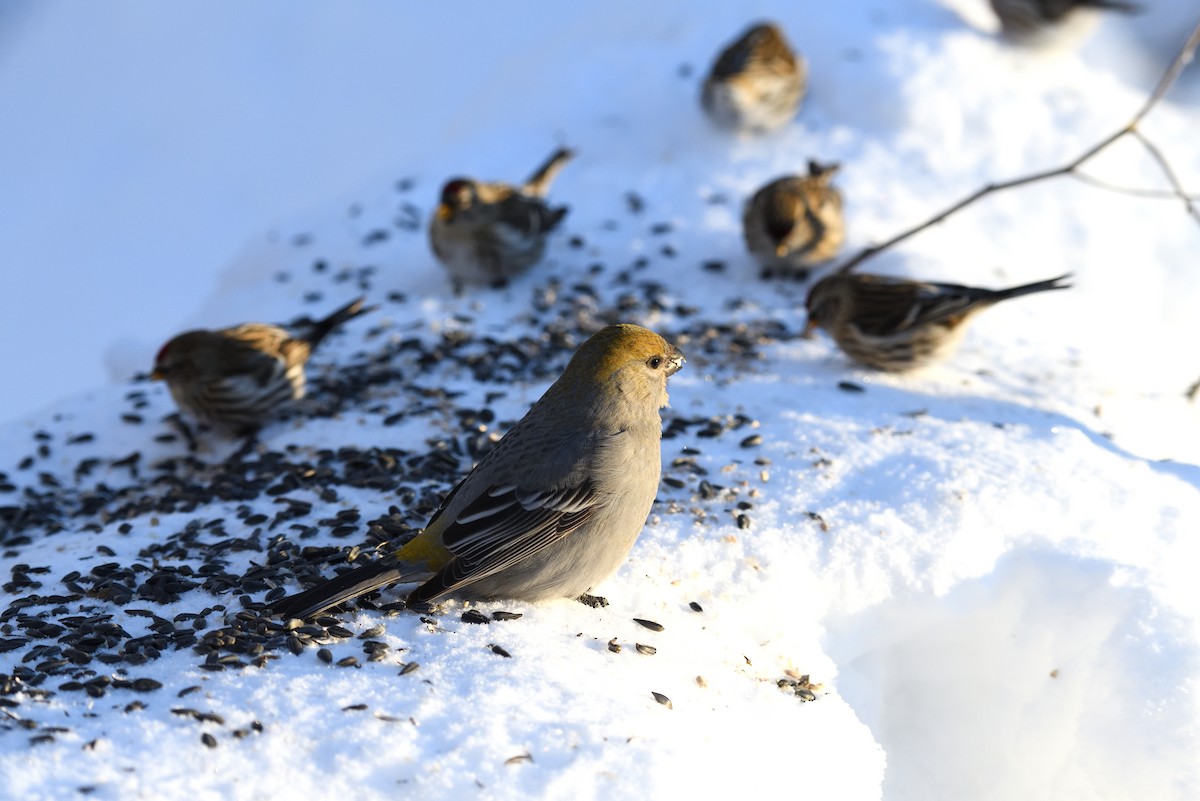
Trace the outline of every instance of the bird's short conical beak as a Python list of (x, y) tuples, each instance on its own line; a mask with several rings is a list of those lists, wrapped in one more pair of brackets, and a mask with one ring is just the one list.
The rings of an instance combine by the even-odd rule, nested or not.
[(668, 365), (666, 373), (669, 376), (674, 374), (682, 367), (686, 360), (682, 352), (677, 348), (673, 348), (672, 354), (668, 361)]
[(789, 250), (789, 246), (785, 243), (781, 243), (776, 246), (775, 250), (775, 254), (778, 258), (782, 258), (787, 255)]
[(155, 368), (150, 374), (150, 378), (153, 380), (165, 380), (166, 377), (163, 371), (157, 368)]
[(444, 221), (450, 218), (452, 214), (450, 207), (445, 203), (440, 203), (435, 211), (437, 219)]
[(814, 339), (816, 329), (820, 327), (820, 325), (817, 320), (810, 315), (807, 319), (805, 327), (801, 334), (801, 338), (808, 339)]

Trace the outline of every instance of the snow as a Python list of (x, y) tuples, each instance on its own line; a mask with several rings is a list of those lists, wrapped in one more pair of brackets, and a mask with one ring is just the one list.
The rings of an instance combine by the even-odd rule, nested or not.
[[(236, 577), (266, 563), (273, 538), (349, 549), (391, 505), (420, 526), (422, 500), (452, 481), (397, 468), (393, 490), (337, 484), (333, 501), (308, 485), (285, 494), (312, 510), (275, 528), (244, 522), (282, 508), (273, 495), (132, 515), (65, 513), (100, 486), (157, 500), (174, 474), (187, 483), (214, 481), (162, 419), (174, 409), (164, 387), (135, 379), (167, 336), (189, 327), (322, 314), (363, 291), (382, 308), (321, 348), (312, 373), (333, 385), (384, 353), (402, 379), (371, 385), (341, 408), (267, 428), (262, 447), (317, 464), (323, 449), (387, 447), (415, 456), (470, 433), (453, 409), (493, 409), (498, 433), (540, 395), (570, 353), (541, 343), (542, 371), (515, 369), (486, 338), (507, 342), (617, 310), (679, 342), (689, 362), (673, 379), (665, 422), (723, 420), (710, 438), (694, 423), (662, 443), (667, 485), (627, 564), (599, 590), (611, 605), (452, 602), (431, 617), (363, 610), (338, 615), (356, 637), (330, 640), (332, 662), (274, 647), (264, 666), (211, 671), (189, 646), (139, 664), (90, 662), (8, 696), (0, 710), (0, 798), (199, 798), (317, 797), (526, 798), (805, 796), (835, 799), (1192, 799), (1200, 793), (1200, 711), (1194, 690), (1199, 660), (1200, 411), (1183, 394), (1200, 370), (1187, 356), (1200, 335), (1199, 227), (1178, 201), (1130, 197), (1064, 177), (993, 196), (864, 265), (867, 270), (998, 287), (1073, 272), (1074, 288), (1006, 303), (979, 316), (953, 360), (915, 375), (883, 376), (851, 366), (826, 337), (802, 340), (804, 286), (760, 282), (740, 239), (740, 198), (811, 158), (841, 162), (850, 254), (932, 214), (986, 183), (1065, 163), (1130, 118), (1193, 23), (1187, 3), (1160, 3), (1133, 20), (1107, 19), (1077, 47), (1032, 52), (996, 41), (984, 3), (854, 2), (829, 13), (765, 2), (549, 5), (519, 20), (493, 4), (443, 10), (365, 3), (350, 8), (125, 4), (114, 10), (54, 4), (0, 11), (0, 104), (8, 121), (5, 250), (16, 289), (4, 295), (6, 374), (38, 379), (6, 382), (0, 438), (1, 508), (47, 493), (66, 528), (2, 536), (0, 606), (30, 595), (69, 595), (62, 577), (107, 563), (138, 566), (134, 586), (155, 571), (219, 563)], [(423, 227), (442, 179), (455, 174), (519, 180), (560, 143), (578, 149), (549, 194), (572, 208), (544, 263), (503, 291), (474, 289), (456, 297), (428, 250)], [(774, 137), (744, 139), (715, 132), (698, 111), (698, 80), (716, 52), (751, 21), (775, 18), (809, 62), (812, 87), (794, 124)], [(231, 623), (242, 593), (196, 587), (163, 604), (87, 597), (20, 610), (49, 621), (104, 613), (136, 639), (159, 618), (210, 631)], [(1196, 75), (1189, 73), (1143, 125), (1188, 187), (1200, 187)], [(1161, 173), (1136, 142), (1122, 141), (1087, 166), (1087, 173), (1124, 186), (1164, 188)], [(100, 698), (58, 686), (87, 671), (163, 683), (149, 692), (111, 686)], [(0, 653), (0, 674), (45, 663), (56, 636)], [(431, 348), (456, 331), (468, 339), (445, 359), (418, 363), (404, 341)], [(386, 658), (369, 662), (357, 635), (382, 624)], [(355, 508), (363, 518), (348, 538), (317, 522)], [(737, 322), (759, 337), (748, 358), (731, 355)], [(237, 444), (207, 441), (195, 458), (218, 466)], [(0, 640), (27, 636), (16, 611), (0, 614)], [(518, 620), (466, 623), (464, 610), (520, 612)], [(804, 674), (818, 687), (807, 704), (785, 684)], [(471, 352), (501, 372), (491, 380), (466, 365)], [(139, 451), (138, 475), (110, 463)], [(418, 394), (437, 387), (462, 394), (449, 401)], [(290, 521), (318, 527), (301, 541)]]

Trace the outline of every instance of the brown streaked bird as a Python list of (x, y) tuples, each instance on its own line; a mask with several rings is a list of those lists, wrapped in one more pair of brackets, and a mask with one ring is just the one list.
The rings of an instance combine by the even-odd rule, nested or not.
[(1081, 35), (1087, 33), (1099, 17), (1095, 12), (1110, 10), (1131, 13), (1139, 11), (1141, 7), (1137, 4), (1120, 0), (990, 0), (991, 7), (999, 19), (1002, 32), (1012, 40), (1028, 44), (1049, 44), (1075, 33)]
[(190, 417), (229, 433), (247, 433), (271, 421), (280, 411), (305, 395), (305, 366), (315, 349), (329, 333), (349, 320), (374, 309), (363, 307), (364, 299), (359, 298), (318, 321), (299, 322), (287, 327), (262, 323), (249, 323), (216, 330), (194, 330), (177, 335), (165, 344), (157, 354), (151, 378), (165, 381), (178, 407)]
[(807, 88), (807, 66), (804, 60), (793, 51), (778, 26), (773, 23), (760, 23), (751, 27), (737, 40), (720, 53), (703, 83), (701, 93), (702, 107), (715, 124), (726, 129), (759, 133), (775, 130), (785, 125), (795, 116)]
[(640, 326), (625, 324), (603, 328), (579, 347), (561, 376), (446, 498), (423, 531), (397, 551), (273, 604), (272, 613), (285, 618), (303, 618), (392, 583), (422, 582), (406, 596), (408, 607), (423, 607), (449, 595), (479, 599), (504, 598), (530, 601), (551, 598), (576, 598), (595, 606), (605, 602), (588, 594), (621, 566), (643, 527), (657, 493), (661, 469), (661, 408), (668, 404), (667, 381), (685, 362), (682, 354), (660, 336)]
[(958, 346), (973, 315), (1001, 301), (1039, 292), (1069, 288), (1068, 275), (1002, 290), (994, 290), (860, 273), (837, 273), (821, 279), (810, 290), (806, 303), (808, 318), (805, 335), (818, 327), (825, 329), (852, 360), (880, 370), (903, 371), (918, 368), (948, 357)]
[(746, 202), (743, 213), (743, 234), (748, 249), (762, 267), (764, 277), (779, 275), (806, 280), (811, 267), (835, 257), (844, 240), (844, 224), (841, 193), (831, 185), (831, 178), (839, 168), (838, 164), (822, 165), (810, 160), (807, 176), (794, 175), (776, 179), (761, 188)]
[(543, 257), (548, 236), (562, 221), (569, 209), (565, 206), (551, 207), (544, 198), (553, 180), (561, 169), (574, 155), (574, 151), (563, 148), (553, 153), (519, 188), (503, 182), (483, 182), (464, 177), (453, 178), (445, 183), (429, 229), (430, 244), (435, 255), (448, 271), (457, 289), (468, 283), (498, 286), (529, 269)]

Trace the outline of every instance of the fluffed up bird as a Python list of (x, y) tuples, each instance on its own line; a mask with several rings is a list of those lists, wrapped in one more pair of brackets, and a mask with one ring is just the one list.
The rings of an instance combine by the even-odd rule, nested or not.
[(500, 285), (527, 270), (542, 258), (549, 233), (559, 225), (568, 212), (567, 206), (550, 207), (544, 199), (550, 185), (565, 163), (574, 156), (574, 151), (560, 148), (519, 188), (503, 182), (484, 182), (462, 177), (454, 178), (445, 183), (429, 229), (431, 247), (435, 255), (448, 271), (457, 288), (466, 283)]
[(393, 554), (379, 559), (274, 604), (271, 612), (285, 618), (302, 618), (394, 582), (423, 582), (406, 596), (408, 607), (423, 607), (453, 593), (468, 598), (533, 600), (561, 597), (600, 601), (587, 594), (621, 566), (644, 525), (657, 492), (661, 467), (661, 408), (668, 404), (667, 381), (685, 362), (682, 353), (658, 335), (634, 324), (607, 326), (582, 344), (560, 377), (522, 418), (448, 495), (423, 531)]
[(1027, 44), (1048, 44), (1064, 42), (1068, 39), (1081, 37), (1093, 27), (1099, 16), (1097, 12), (1110, 10), (1131, 13), (1140, 10), (1139, 4), (1117, 0), (990, 0), (991, 6), (999, 19), (1003, 34), (1013, 40)]
[(852, 360), (881, 370), (902, 371), (918, 368), (948, 357), (957, 347), (965, 333), (967, 321), (975, 314), (1003, 300), (1044, 291), (1068, 288), (1068, 275), (1002, 290), (993, 290), (859, 273), (837, 273), (821, 279), (810, 290), (806, 303), (808, 318), (805, 335), (818, 327), (825, 329)]
[(775, 180), (759, 189), (746, 203), (743, 212), (743, 233), (747, 247), (762, 266), (764, 276), (780, 275), (806, 280), (810, 267), (835, 257), (844, 240), (844, 226), (841, 193), (831, 185), (831, 178), (840, 166), (833, 164), (823, 166), (810, 160), (807, 176), (792, 175)]
[(289, 327), (262, 323), (251, 323), (215, 330), (193, 330), (178, 335), (166, 343), (157, 354), (151, 378), (165, 381), (178, 407), (190, 417), (229, 433), (247, 433), (271, 421), (280, 411), (305, 395), (305, 366), (313, 352), (329, 333), (346, 322), (373, 309), (363, 307), (364, 299), (359, 298), (318, 321), (293, 324)]
[(722, 128), (760, 133), (777, 129), (787, 124), (795, 115), (807, 88), (807, 66), (803, 58), (794, 53), (777, 25), (770, 23), (760, 23), (751, 27), (737, 40), (720, 53), (703, 83), (701, 93), (702, 106), (712, 121)]

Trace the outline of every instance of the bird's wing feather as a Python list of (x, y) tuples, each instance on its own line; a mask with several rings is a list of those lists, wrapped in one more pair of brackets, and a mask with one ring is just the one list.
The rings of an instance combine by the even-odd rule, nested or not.
[(902, 332), (915, 327), (948, 319), (967, 312), (983, 299), (966, 287), (912, 282), (880, 283), (863, 285), (856, 300), (858, 307), (855, 323), (863, 333), (874, 336), (886, 336)]
[(442, 544), (456, 556), (439, 573), (436, 587), (423, 588), (422, 594), (433, 598), (512, 566), (571, 534), (595, 515), (599, 508), (599, 497), (590, 481), (579, 485), (546, 490), (531, 490), (508, 485), (495, 486), (484, 492), (459, 512), (442, 534)]

